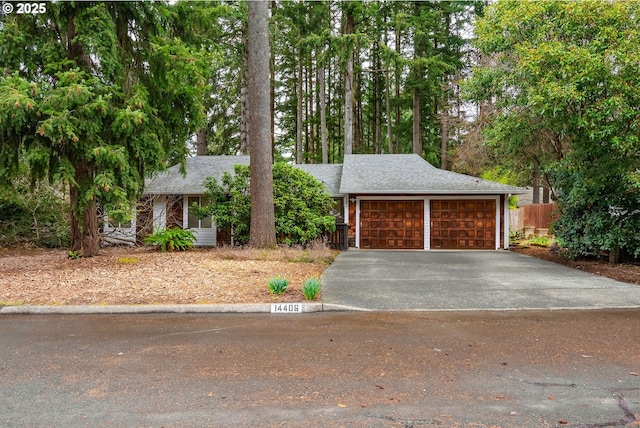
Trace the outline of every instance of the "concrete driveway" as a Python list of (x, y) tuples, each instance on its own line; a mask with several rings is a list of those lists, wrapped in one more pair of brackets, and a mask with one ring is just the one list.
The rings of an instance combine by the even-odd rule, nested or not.
[(498, 310), (640, 308), (640, 286), (616, 281), (538, 259), (507, 251), (374, 251), (352, 250), (341, 253), (322, 276), (323, 285), (322, 296), (324, 304), (366, 310)]

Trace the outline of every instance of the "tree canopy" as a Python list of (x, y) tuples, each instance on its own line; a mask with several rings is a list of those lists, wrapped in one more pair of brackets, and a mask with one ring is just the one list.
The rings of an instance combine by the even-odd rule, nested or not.
[(0, 179), (6, 184), (19, 173), (20, 162), (27, 162), (33, 181), (45, 178), (65, 183), (70, 188), (71, 218), (71, 248), (89, 256), (98, 253), (96, 205), (102, 205), (117, 217), (130, 215), (130, 204), (141, 192), (145, 176), (171, 162), (181, 161), (187, 153), (186, 141), (205, 120), (202, 102), (206, 87), (206, 70), (212, 66), (207, 52), (170, 36), (168, 31), (175, 23), (172, 7), (161, 3), (101, 2), (57, 2), (46, 4), (46, 14), (6, 15), (0, 19), (0, 167)]
[(615, 256), (621, 250), (640, 256), (640, 36), (640, 3), (619, 1), (556, 2), (552, 1), (530, 2), (500, 1), (487, 7), (485, 16), (476, 23), (477, 45), (487, 61), (475, 69), (467, 87), (472, 100), (491, 102), (495, 109), (485, 134), (490, 144), (506, 156), (507, 162), (516, 160), (541, 166), (555, 192), (561, 216), (553, 229), (559, 240), (575, 255), (592, 255), (606, 250)]
[[(553, 188), (562, 216), (554, 232), (576, 255), (602, 252), (640, 254), (639, 147), (640, 3), (623, 1), (541, 2), (498, 1), (488, 5), (482, 1), (324, 1), (272, 1), (260, 16), (268, 17), (269, 49), (261, 49), (261, 120), (270, 128), (271, 158), (302, 163), (341, 162), (345, 153), (418, 153), (430, 162), (451, 169), (450, 154), (466, 155), (467, 161), (453, 165), (521, 185), (531, 184), (532, 173), (542, 171), (545, 181)], [(250, 70), (248, 4), (244, 2), (52, 2), (32, 15), (0, 15), (0, 183), (7, 186), (28, 172), (33, 185), (44, 178), (68, 187), (71, 207), (71, 247), (88, 255), (97, 253), (97, 204), (106, 207), (114, 218), (130, 215), (130, 204), (140, 193), (146, 176), (195, 152), (192, 142), (198, 132), (198, 153), (231, 155), (248, 152), (252, 121), (249, 84), (256, 73)], [(459, 83), (470, 73), (470, 63), (477, 64), (464, 84), (469, 106), (460, 97)], [(476, 106), (477, 121), (469, 127), (463, 122)]]

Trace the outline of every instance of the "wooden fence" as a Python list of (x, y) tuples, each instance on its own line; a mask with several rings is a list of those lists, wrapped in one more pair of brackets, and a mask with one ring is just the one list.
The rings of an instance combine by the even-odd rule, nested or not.
[(348, 225), (343, 223), (337, 223), (335, 231), (330, 233), (326, 233), (325, 236), (327, 240), (330, 247), (335, 249), (344, 250), (348, 250)]
[(532, 226), (536, 228), (544, 228), (548, 229), (554, 219), (556, 205), (552, 203), (546, 204), (533, 204), (525, 205), (514, 210), (509, 210), (509, 220), (510, 228), (514, 229), (521, 230), (526, 226)]

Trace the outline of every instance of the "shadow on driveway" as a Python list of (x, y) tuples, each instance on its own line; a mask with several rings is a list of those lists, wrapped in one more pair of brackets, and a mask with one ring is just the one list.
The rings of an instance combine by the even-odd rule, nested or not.
[(378, 251), (350, 250), (340, 254), (322, 276), (323, 286), (322, 295), (323, 303), (365, 310), (500, 310), (640, 308), (640, 286), (611, 280), (554, 263), (507, 251)]

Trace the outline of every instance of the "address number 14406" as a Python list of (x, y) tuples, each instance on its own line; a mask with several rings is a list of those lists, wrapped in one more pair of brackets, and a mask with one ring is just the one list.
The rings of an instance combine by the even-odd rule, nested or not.
[(275, 303), (271, 305), (271, 313), (302, 313), (302, 304), (298, 303)]

